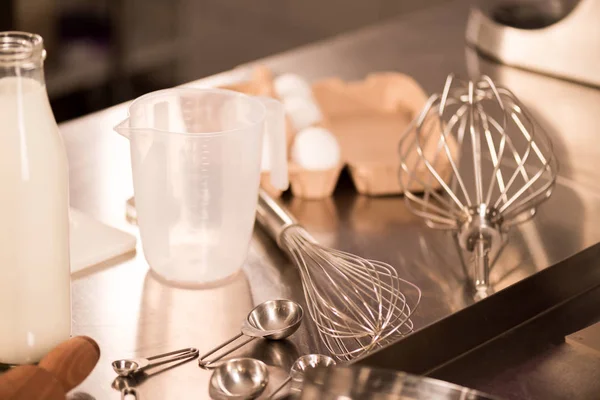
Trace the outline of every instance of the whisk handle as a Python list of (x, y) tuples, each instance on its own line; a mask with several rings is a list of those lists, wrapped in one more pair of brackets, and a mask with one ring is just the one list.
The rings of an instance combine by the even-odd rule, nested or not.
[(490, 268), (489, 263), (489, 244), (485, 238), (479, 238), (476, 243), (474, 249), (475, 253), (474, 264), (474, 280), (475, 288), (481, 297), (485, 297), (489, 287), (489, 272)]
[(281, 246), (280, 238), (284, 230), (290, 227), (298, 224), (296, 219), (291, 214), (286, 211), (282, 205), (263, 190), (259, 188), (259, 195), (257, 207), (256, 218), (258, 222), (277, 242)]

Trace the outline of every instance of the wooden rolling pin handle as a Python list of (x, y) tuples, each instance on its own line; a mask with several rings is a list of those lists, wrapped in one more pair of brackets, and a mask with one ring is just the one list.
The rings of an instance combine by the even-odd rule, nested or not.
[(31, 365), (25, 365), (14, 368), (7, 372), (0, 375), (0, 399), (5, 400), (65, 400), (66, 393), (60, 382), (49, 372), (37, 366)]
[(79, 336), (70, 339), (60, 344), (48, 353), (37, 366), (31, 365), (18, 366), (5, 373), (0, 375), (0, 400), (62, 400), (66, 399), (66, 393), (81, 383), (90, 373), (98, 362), (100, 355), (100, 348), (93, 339), (83, 336)]
[(69, 391), (80, 384), (92, 371), (100, 358), (100, 350), (98, 344), (91, 338), (84, 336), (76, 336), (60, 344), (52, 350), (39, 362), (38, 366), (53, 374), (63, 387), (65, 392)]

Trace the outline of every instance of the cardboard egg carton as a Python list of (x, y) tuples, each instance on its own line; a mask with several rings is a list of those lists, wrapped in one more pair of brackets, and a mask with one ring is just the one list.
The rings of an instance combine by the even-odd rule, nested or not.
[[(347, 166), (357, 191), (362, 194), (372, 196), (396, 194), (402, 193), (398, 177), (398, 172), (400, 167), (398, 143), (412, 120), (419, 114), (427, 99), (426, 94), (414, 79), (404, 74), (393, 72), (379, 72), (368, 75), (363, 81), (346, 82), (338, 78), (331, 78), (318, 81), (312, 85), (313, 95), (323, 114), (323, 119), (319, 125), (331, 131), (336, 137), (340, 145), (342, 162), (339, 166), (326, 170), (307, 170), (289, 161), (289, 177), (292, 194), (298, 197), (310, 199), (324, 198), (332, 195), (342, 169)], [(252, 95), (264, 95), (277, 97), (274, 90), (272, 71), (262, 65), (255, 69), (250, 80), (225, 87)], [(269, 172), (263, 172), (261, 176), (261, 186), (273, 196), (280, 196), (281, 192), (269, 185)], [(292, 147), (295, 132), (288, 120), (287, 127), (288, 150)]]

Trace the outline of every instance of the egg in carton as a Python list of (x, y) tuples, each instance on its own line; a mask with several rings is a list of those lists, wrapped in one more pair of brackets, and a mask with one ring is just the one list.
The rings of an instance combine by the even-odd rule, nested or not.
[[(292, 194), (298, 197), (310, 199), (326, 198), (332, 195), (343, 167), (347, 164), (354, 184), (359, 193), (371, 196), (398, 194), (402, 193), (398, 178), (398, 172), (400, 167), (398, 143), (412, 121), (419, 113), (427, 100), (427, 96), (417, 82), (407, 75), (395, 72), (380, 72), (371, 74), (361, 81), (347, 82), (337, 78), (330, 78), (317, 81), (311, 86), (297, 75), (283, 74), (275, 78), (271, 70), (263, 66), (255, 67), (251, 80), (227, 87), (252, 95), (267, 95), (277, 98), (283, 102), (287, 117), (288, 148), (290, 156), (289, 175)], [(261, 174), (261, 186), (273, 196), (278, 196), (282, 193), (270, 185), (268, 170)], [(425, 151), (435, 151), (436, 142), (432, 140), (425, 144)], [(439, 171), (449, 170), (449, 165), (437, 165)], [(414, 171), (417, 177), (426, 176), (427, 171)], [(331, 134), (335, 137), (336, 144), (332, 143)], [(410, 158), (407, 163), (412, 164)]]
[[(325, 132), (318, 126), (321, 119), (321, 113), (312, 97), (312, 88), (307, 84), (294, 87), (294, 81), (298, 82), (295, 76), (288, 74), (281, 75), (277, 81), (281, 85), (276, 89), (272, 71), (265, 66), (258, 66), (253, 71), (249, 80), (228, 85), (222, 87), (226, 89), (238, 91), (252, 96), (269, 96), (279, 99), (283, 103), (286, 113), (286, 126), (289, 161), (288, 166), (291, 191), (294, 196), (307, 199), (325, 198), (332, 195), (344, 164), (340, 161), (339, 146), (334, 136)], [(261, 176), (261, 187), (274, 197), (279, 197), (282, 192), (270, 185), (270, 172), (264, 167)], [(286, 78), (291, 78), (291, 89), (296, 89), (294, 93), (285, 93)], [(323, 157), (334, 160), (333, 164), (328, 161), (323, 168)], [(279, 97), (278, 92), (284, 94), (285, 98)], [(335, 154), (336, 148), (338, 155), (332, 154), (332, 147)], [(321, 142), (325, 136), (325, 145)], [(320, 145), (314, 146), (315, 141)], [(332, 138), (336, 142), (332, 145)]]

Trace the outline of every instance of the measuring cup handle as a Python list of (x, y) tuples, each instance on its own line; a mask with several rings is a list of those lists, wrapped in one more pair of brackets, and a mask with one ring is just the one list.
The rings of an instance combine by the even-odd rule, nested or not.
[(225, 347), (243, 336), (244, 336), (242, 332), (232, 338), (206, 353), (199, 358), (199, 365), (202, 367), (209, 368), (210, 364), (220, 360), (224, 357), (254, 340), (257, 337), (251, 337), (240, 344), (227, 351), (215, 358), (208, 360), (205, 359), (211, 355)]
[(268, 145), (270, 164), (270, 175), (271, 183), (276, 189), (285, 190), (289, 187), (287, 156), (287, 145), (286, 134), (285, 113), (282, 105), (279, 101), (269, 97), (256, 97), (264, 106), (266, 110), (265, 127), (263, 140), (268, 141)]
[(291, 376), (287, 376), (289, 377), (279, 386), (269, 395), (268, 400), (269, 400), (273, 399), (276, 394), (281, 391), (281, 389), (285, 387), (291, 380)]

